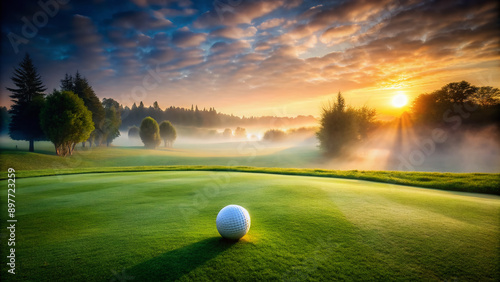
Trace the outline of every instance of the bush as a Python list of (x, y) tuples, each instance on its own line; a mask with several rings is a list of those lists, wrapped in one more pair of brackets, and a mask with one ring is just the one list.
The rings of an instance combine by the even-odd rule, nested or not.
[(83, 100), (73, 93), (69, 91), (54, 91), (51, 95), (47, 96), (45, 105), (43, 107), (40, 116), (41, 126), (49, 140), (55, 144), (56, 154), (61, 156), (72, 155), (75, 145), (80, 142), (87, 140), (92, 132), (95, 128), (92, 119), (92, 114), (84, 104)]
[(365, 107), (360, 108), (358, 109), (346, 106), (345, 101), (340, 92), (337, 94), (337, 101), (330, 103), (323, 108), (322, 117), (320, 123), (320, 129), (317, 134), (321, 148), (325, 154), (333, 156), (339, 155), (348, 145), (351, 145), (363, 139), (367, 136), (368, 132), (374, 125), (375, 110)]
[(176, 130), (170, 122), (171, 121), (164, 121), (159, 125), (160, 133), (160, 137), (164, 140), (165, 146), (166, 147), (172, 147), (175, 140), (177, 136)]
[(138, 140), (140, 137), (140, 129), (136, 126), (132, 126), (134, 127), (130, 127), (128, 131), (128, 138), (131, 139), (137, 138)]
[(151, 117), (147, 117), (142, 120), (140, 128), (140, 137), (146, 148), (156, 148), (161, 142), (159, 126), (157, 122), (152, 118)]
[(314, 127), (301, 127), (299, 128), (295, 128), (287, 130), (287, 135), (288, 139), (295, 141), (298, 141), (315, 137), (318, 130), (318, 128)]
[(238, 139), (245, 139), (247, 138), (247, 134), (246, 129), (241, 127), (237, 127), (234, 132), (234, 137)]
[(222, 136), (224, 137), (222, 138), (228, 139), (232, 137), (233, 137), (233, 133), (231, 129), (227, 128), (223, 131)]
[(281, 142), (285, 141), (287, 136), (285, 132), (282, 130), (276, 129), (273, 129), (266, 131), (263, 137), (264, 142), (265, 141), (272, 142)]

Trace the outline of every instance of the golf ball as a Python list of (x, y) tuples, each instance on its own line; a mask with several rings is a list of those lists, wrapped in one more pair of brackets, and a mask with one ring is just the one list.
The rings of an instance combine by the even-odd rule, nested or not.
[(217, 216), (216, 221), (217, 230), (222, 237), (233, 240), (237, 240), (243, 237), (248, 231), (250, 227), (250, 215), (246, 209), (238, 205), (229, 205), (220, 210)]

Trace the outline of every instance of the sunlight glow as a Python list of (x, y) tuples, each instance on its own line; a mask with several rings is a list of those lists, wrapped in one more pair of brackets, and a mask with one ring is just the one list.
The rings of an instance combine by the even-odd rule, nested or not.
[(395, 95), (392, 100), (392, 105), (395, 107), (400, 108), (406, 106), (408, 102), (408, 98), (405, 94), (401, 93), (396, 95)]

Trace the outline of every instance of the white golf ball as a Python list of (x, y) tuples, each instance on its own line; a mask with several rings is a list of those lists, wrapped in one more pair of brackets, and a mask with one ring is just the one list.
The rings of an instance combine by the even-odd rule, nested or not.
[(250, 227), (250, 215), (246, 209), (238, 205), (229, 205), (221, 209), (216, 218), (216, 223), (217, 229), (221, 236), (227, 239), (237, 240), (243, 237), (248, 231)]

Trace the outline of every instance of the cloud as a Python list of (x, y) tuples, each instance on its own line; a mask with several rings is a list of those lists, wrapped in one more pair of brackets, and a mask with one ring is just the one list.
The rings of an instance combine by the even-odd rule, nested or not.
[(141, 11), (132, 10), (113, 14), (112, 25), (119, 27), (125, 28), (134, 29), (141, 31), (153, 30), (165, 28), (173, 26), (172, 22), (167, 19), (163, 18), (160, 13), (150, 13), (146, 11)]
[[(491, 75), (489, 82), (499, 88), (498, 81), (493, 78), (499, 75), (498, 28), (498, 2), (491, 0), (464, 1), (366, 0), (340, 1), (216, 1), (218, 6), (206, 1), (135, 0), (132, 4), (116, 5), (103, 1), (91, 6), (72, 1), (20, 50), (31, 53), (49, 87), (57, 87), (64, 72), (73, 72), (77, 69), (92, 79), (97, 92), (114, 98), (142, 83), (147, 67), (154, 68), (158, 65), (166, 73), (165, 84), (148, 94), (148, 99), (159, 99), (168, 94), (169, 103), (181, 106), (195, 99), (210, 106), (228, 105), (244, 104), (243, 110), (252, 111), (292, 102), (301, 105), (307, 100), (319, 103), (323, 96), (341, 90), (348, 95), (359, 92), (359, 100), (396, 85), (424, 91), (436, 84), (454, 79), (479, 80)], [(37, 5), (12, 4), (16, 11), (8, 12), (2, 11), (2, 35), (5, 39), (9, 30), (20, 32), (22, 25), (18, 18), (35, 13)], [(9, 52), (1, 55), (1, 70), (8, 72), (21, 60)], [(2, 50), (13, 49), (3, 40)], [(304, 114), (312, 110), (303, 108)]]
[(254, 49), (256, 51), (266, 51), (272, 49), (272, 47), (268, 42), (264, 41), (260, 41), (256, 43), (255, 42)]
[(155, 34), (152, 40), (151, 48), (160, 49), (168, 48), (170, 43), (170, 39), (168, 34), (164, 32), (157, 32), (159, 33)]
[(180, 7), (188, 7), (192, 5), (193, 3), (189, 0), (132, 0), (136, 5), (140, 7), (159, 6), (165, 6), (176, 5)]
[(345, 26), (341, 26), (333, 27), (328, 29), (321, 35), (320, 40), (322, 43), (327, 44), (338, 41), (340, 39), (352, 35), (357, 32), (360, 28), (358, 25), (343, 25)]
[(285, 0), (284, 7), (288, 9), (293, 8), (295, 8), (301, 5), (303, 1), (301, 0), (287, 0), (286, 2)]
[(213, 55), (223, 55), (226, 57), (238, 54), (243, 51), (247, 50), (251, 47), (249, 43), (244, 41), (237, 41), (229, 43), (223, 42), (217, 42), (213, 44), (210, 48), (210, 54)]
[(312, 7), (297, 17), (302, 21), (306, 21), (306, 23), (301, 23), (291, 30), (289, 34), (296, 38), (302, 38), (321, 30), (337, 25), (343, 25), (347, 23), (363, 22), (380, 15), (381, 13), (390, 11), (390, 5), (391, 0), (372, 1), (364, 0), (355, 0), (351, 1), (346, 1), (339, 4), (333, 3), (326, 7), (323, 4)]
[(161, 14), (165, 17), (185, 17), (195, 15), (198, 11), (198, 10), (190, 8), (178, 9), (163, 8), (159, 10), (156, 11)]
[(149, 64), (155, 65), (158, 64), (163, 64), (172, 61), (177, 56), (177, 52), (174, 49), (170, 48), (165, 48), (161, 49), (154, 49), (152, 50), (144, 56), (145, 61)]
[(192, 32), (187, 29), (181, 29), (176, 31), (175, 31), (172, 36), (172, 43), (181, 48), (192, 47), (198, 46), (206, 40), (207, 35), (203, 33), (196, 33)]
[(170, 62), (163, 68), (168, 71), (181, 71), (186, 70), (191, 67), (198, 65), (204, 62), (204, 50), (197, 48), (185, 50), (180, 51), (175, 54), (175, 59)]
[(273, 18), (261, 23), (257, 28), (263, 30), (268, 29), (282, 25), (285, 21), (285, 19), (283, 18)]
[(193, 26), (197, 28), (210, 28), (220, 26), (235, 26), (239, 24), (251, 24), (253, 20), (268, 14), (278, 8), (284, 3), (283, 0), (260, 0), (258, 1), (241, 1), (237, 2), (233, 5), (230, 4), (233, 2), (222, 2), (218, 4), (211, 10), (203, 14), (194, 22)]
[(209, 34), (213, 37), (220, 37), (232, 39), (238, 39), (242, 38), (251, 37), (255, 35), (257, 31), (256, 27), (251, 26), (245, 29), (244, 29), (237, 27), (224, 27), (213, 31)]
[(78, 14), (73, 17), (72, 25), (73, 27), (73, 40), (76, 47), (74, 59), (78, 61), (84, 69), (97, 69), (108, 65), (107, 58), (103, 55), (104, 51), (102, 41), (102, 36), (97, 31), (97, 29), (90, 18)]

